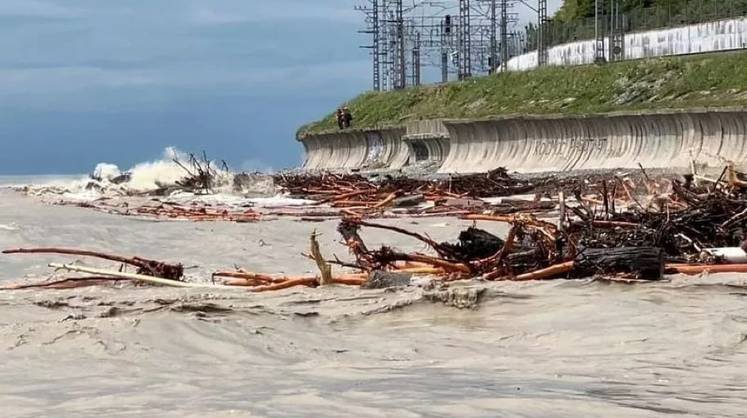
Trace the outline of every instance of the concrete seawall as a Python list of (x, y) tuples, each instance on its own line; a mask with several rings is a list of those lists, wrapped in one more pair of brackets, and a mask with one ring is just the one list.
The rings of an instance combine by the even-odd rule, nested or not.
[(450, 152), (438, 172), (445, 173), (481, 172), (501, 167), (520, 172), (566, 171), (588, 169), (633, 168), (640, 164), (653, 168), (688, 167), (692, 160), (711, 165), (723, 165), (724, 159), (740, 163), (747, 162), (747, 111), (743, 109), (732, 110), (647, 113), (624, 113), (582, 116), (544, 116), (505, 118), (490, 120), (445, 122), (451, 137)]
[(444, 160), (448, 154), (450, 145), (449, 140), (449, 132), (441, 120), (422, 120), (420, 121), (414, 121), (407, 124), (407, 133), (403, 138), (409, 147), (411, 164), (427, 161), (440, 165)]
[[(629, 33), (624, 36), (624, 44), (623, 53), (625, 59), (637, 59), (675, 55), (684, 55), (747, 48), (747, 17), (742, 17), (658, 30)], [(562, 66), (590, 64), (594, 62), (595, 50), (595, 40), (592, 39), (561, 44), (548, 49), (548, 64)], [(537, 67), (537, 52), (533, 51), (513, 57), (508, 62), (507, 67), (509, 71), (520, 71), (529, 70)], [(605, 38), (605, 49), (609, 52), (609, 38)]]
[(506, 117), (484, 120), (421, 121), (405, 127), (374, 130), (354, 130), (306, 136), (300, 139), (306, 149), (305, 169), (314, 170), (401, 168), (428, 160), (441, 173), (461, 173), (482, 172), (501, 167), (520, 172), (568, 171), (590, 169), (634, 168), (640, 164), (652, 168), (686, 168), (694, 160), (701, 164), (721, 167), (726, 160), (747, 166), (747, 108), (732, 109), (653, 112), (632, 112), (575, 116), (563, 115)]
[(402, 128), (388, 128), (376, 130), (349, 130), (309, 135), (299, 138), (305, 149), (306, 157), (303, 168), (309, 170), (349, 169), (372, 168), (400, 168), (406, 165), (409, 159), (409, 147), (401, 140), (406, 130)]
[(432, 161), (439, 164), (446, 158), (449, 150), (448, 131), (440, 120), (426, 120), (407, 123), (405, 127), (360, 130), (354, 129), (309, 135), (299, 138), (305, 148), (306, 158), (303, 168), (308, 170), (375, 169), (381, 168), (398, 169), (422, 161)]

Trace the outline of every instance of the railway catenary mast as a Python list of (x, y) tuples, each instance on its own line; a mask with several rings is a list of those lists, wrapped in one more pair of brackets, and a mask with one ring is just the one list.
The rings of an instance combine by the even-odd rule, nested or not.
[(539, 67), (547, 65), (548, 57), (548, 49), (549, 39), (547, 39), (548, 30), (547, 5), (547, 0), (538, 0), (538, 5), (537, 12), (538, 16), (537, 39), (537, 51), (538, 55), (537, 59), (538, 65)]
[(459, 0), (459, 22), (458, 43), (459, 47), (458, 54), (458, 77), (461, 81), (472, 76), (472, 45), (471, 41), (472, 35), (470, 28), (471, 28), (470, 0)]
[(605, 49), (604, 17), (604, 0), (595, 0), (595, 11), (594, 24), (595, 36), (594, 63), (602, 63), (606, 62)]
[[(497, 29), (497, 0), (490, 0), (490, 68), (490, 72), (493, 73), (497, 70), (497, 64), (498, 56), (497, 52), (498, 48)], [(504, 28), (501, 27), (501, 34)]]
[(395, 4), (395, 31), (396, 35), (395, 50), (395, 66), (394, 71), (395, 75), (394, 84), (394, 89), (404, 89), (406, 86), (407, 71), (406, 67), (405, 50), (405, 28), (403, 4), (403, 0), (394, 0)]
[[(506, 71), (509, 57), (508, 32), (508, 12), (509, 4), (508, 0), (501, 0), (501, 16), (500, 21), (501, 41), (501, 67), (502, 71)], [(494, 5), (496, 0), (493, 0)]]
[(362, 6), (355, 6), (355, 10), (362, 12), (365, 15), (366, 29), (358, 32), (372, 35), (372, 41), (371, 45), (364, 45), (360, 48), (371, 49), (372, 63), (372, 86), (374, 91), (381, 91), (381, 60), (382, 54), (380, 49), (381, 45), (380, 13), (379, 0), (370, 0), (370, 7)]
[(523, 0), (357, 0), (365, 2), (363, 6), (356, 6), (357, 10), (364, 12), (366, 27), (361, 32), (370, 36), (371, 44), (363, 47), (371, 50), (372, 62), (372, 90), (402, 89), (409, 85), (417, 85), (423, 82), (446, 81), (452, 78), (465, 79), (475, 74), (484, 74), (505, 70), (508, 58), (524, 51), (526, 39), (517, 32), (518, 14), (511, 11), (515, 4), (529, 5), (530, 14), (539, 12)]

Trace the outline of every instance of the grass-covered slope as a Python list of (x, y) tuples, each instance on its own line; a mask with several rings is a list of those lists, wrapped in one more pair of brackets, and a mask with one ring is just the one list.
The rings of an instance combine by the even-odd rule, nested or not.
[[(346, 103), (353, 111), (355, 128), (369, 128), (400, 124), (409, 120), (440, 118), (477, 118), (510, 114), (577, 114), (629, 110), (674, 109), (697, 107), (747, 106), (747, 51), (677, 58), (673, 57), (608, 64), (572, 67), (550, 67), (524, 72), (514, 72), (470, 79), (466, 81), (420, 87), (398, 91), (363, 94)], [(336, 124), (332, 113), (322, 120), (302, 127), (299, 131), (299, 136), (335, 129)]]

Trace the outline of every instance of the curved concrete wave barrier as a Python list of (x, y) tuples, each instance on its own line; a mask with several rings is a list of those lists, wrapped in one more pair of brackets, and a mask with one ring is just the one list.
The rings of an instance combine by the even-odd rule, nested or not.
[[(664, 29), (629, 33), (624, 35), (623, 59), (639, 59), (653, 57), (723, 51), (747, 48), (747, 17), (741, 17)], [(590, 64), (594, 62), (595, 56), (595, 40), (591, 39), (557, 45), (548, 49), (548, 64), (565, 66)], [(537, 51), (515, 56), (508, 61), (507, 66), (508, 71), (520, 71), (529, 70), (537, 67)], [(609, 51), (609, 37), (604, 39), (605, 51)]]
[(448, 137), (433, 135), (406, 135), (403, 138), (409, 148), (410, 159), (408, 160), (412, 164), (424, 161), (428, 161), (436, 163), (441, 163), (445, 159), (449, 152), (450, 143)]
[(306, 158), (303, 169), (314, 170), (356, 169), (365, 168), (400, 168), (406, 165), (409, 159), (409, 148), (401, 139), (405, 132), (405, 128), (390, 128), (377, 130), (350, 130), (309, 135), (299, 138), (305, 149)]
[(468, 121), (446, 121), (445, 125), (450, 133), (450, 151), (439, 171), (443, 173), (463, 173), (482, 172), (501, 167), (520, 172), (565, 171), (587, 169), (634, 168), (640, 164), (650, 168), (688, 167), (692, 160), (714, 166), (722, 165), (726, 160), (741, 164), (747, 163), (747, 109), (731, 109), (727, 110), (692, 110), (685, 112), (630, 113), (581, 116), (537, 116)]
[(407, 134), (403, 138), (410, 150), (410, 164), (428, 161), (439, 164), (443, 161), (448, 154), (449, 150), (449, 132), (441, 120), (419, 120), (407, 123)]

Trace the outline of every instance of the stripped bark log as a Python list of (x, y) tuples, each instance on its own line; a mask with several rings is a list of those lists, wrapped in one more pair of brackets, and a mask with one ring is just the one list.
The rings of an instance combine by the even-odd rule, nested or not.
[(332, 272), (331, 265), (325, 261), (320, 249), (319, 244), (316, 238), (318, 233), (314, 230), (310, 237), (310, 251), (312, 256), (315, 261), (318, 268), (320, 272), (320, 285), (326, 285), (332, 283)]
[(673, 274), (696, 275), (707, 273), (747, 273), (747, 264), (728, 264), (706, 265), (674, 264), (667, 264), (664, 271), (668, 274)]

